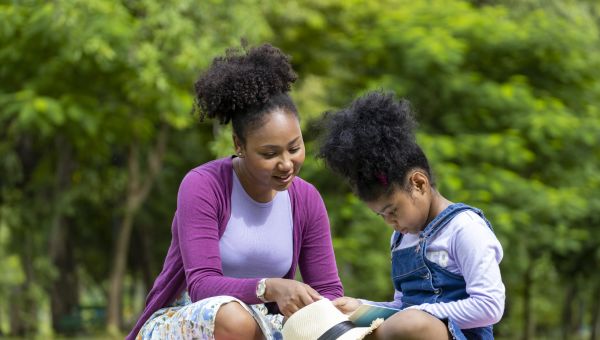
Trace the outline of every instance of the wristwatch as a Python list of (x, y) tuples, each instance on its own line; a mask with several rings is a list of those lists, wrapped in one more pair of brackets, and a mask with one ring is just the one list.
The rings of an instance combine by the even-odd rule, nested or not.
[(258, 283), (256, 289), (256, 294), (257, 298), (261, 300), (263, 302), (269, 302), (265, 299), (266, 285), (266, 278), (262, 278)]

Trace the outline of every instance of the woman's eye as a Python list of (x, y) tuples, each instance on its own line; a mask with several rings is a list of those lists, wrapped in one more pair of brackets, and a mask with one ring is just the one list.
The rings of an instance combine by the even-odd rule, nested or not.
[(272, 158), (276, 156), (276, 153), (263, 153), (262, 156), (266, 158)]
[(292, 153), (295, 153), (299, 151), (300, 149), (300, 147), (295, 147), (297, 148), (293, 148), (289, 150), (291, 154)]

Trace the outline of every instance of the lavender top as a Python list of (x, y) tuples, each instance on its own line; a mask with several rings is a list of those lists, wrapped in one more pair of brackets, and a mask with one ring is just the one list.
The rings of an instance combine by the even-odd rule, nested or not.
[(289, 271), (293, 256), (293, 222), (290, 198), (287, 190), (278, 192), (270, 202), (263, 203), (255, 201), (247, 194), (233, 170), (233, 185), (231, 197), (231, 215), (224, 233), (220, 239), (219, 245), (223, 272), (225, 276), (241, 278), (283, 277)]
[[(487, 326), (497, 323), (503, 315), (505, 299), (505, 288), (502, 281), (499, 264), (503, 256), (503, 250), (501, 245), (494, 234), (482, 218), (472, 211), (466, 211), (457, 215), (449, 222), (447, 226), (438, 232), (427, 246), (426, 255), (427, 259), (439, 265), (446, 270), (464, 277), (469, 297), (462, 300), (444, 303), (424, 304), (408, 307), (426, 311), (441, 319), (452, 318), (461, 329), (466, 329)], [(395, 291), (394, 300), (390, 302), (369, 302), (379, 305), (395, 308), (402, 309), (402, 295), (401, 291)], [(405, 234), (398, 248), (406, 248), (414, 246), (419, 242), (418, 235)]]
[[(227, 295), (235, 297), (248, 304), (262, 303), (254, 294), (259, 278), (231, 278), (223, 275), (219, 246), (219, 241), (225, 230), (231, 214), (232, 169), (232, 157), (212, 161), (193, 169), (184, 178), (179, 189), (177, 201), (177, 208), (172, 225), (172, 240), (162, 270), (147, 297), (146, 306), (134, 328), (126, 339), (133, 340), (144, 323), (155, 311), (168, 305), (183, 291), (187, 290), (193, 302), (217, 295)], [(343, 290), (337, 271), (332, 244), (328, 218), (322, 198), (313, 186), (300, 178), (296, 177), (288, 189), (293, 214), (293, 253), (292, 264), (284, 278), (295, 279), (296, 267), (299, 267), (303, 280), (325, 297), (332, 299), (343, 296)]]

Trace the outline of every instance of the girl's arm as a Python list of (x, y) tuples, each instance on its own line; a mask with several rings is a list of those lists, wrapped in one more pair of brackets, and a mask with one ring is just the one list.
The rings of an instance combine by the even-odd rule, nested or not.
[[(402, 302), (401, 300), (402, 296), (402, 292), (397, 290), (395, 290), (394, 295), (394, 301), (378, 302), (372, 301), (364, 299), (357, 299), (362, 303), (367, 303), (384, 307), (400, 309), (402, 308)], [(394, 243), (396, 234), (397, 233), (393, 232), (390, 239), (390, 247), (392, 247)]]
[(503, 315), (505, 298), (505, 288), (502, 281), (499, 264), (503, 256), (502, 247), (494, 234), (482, 219), (474, 220), (470, 223), (465, 223), (457, 227), (451, 241), (449, 257), (453, 258), (465, 280), (468, 298), (454, 302), (426, 304), (410, 307), (423, 310), (441, 319), (452, 318), (461, 329), (466, 329), (491, 325), (497, 323)]
[(402, 299), (402, 294), (399, 290), (395, 290), (394, 296), (394, 300), (393, 301), (383, 302), (376, 302), (363, 299), (359, 299), (362, 303), (366, 303), (379, 306), (391, 308), (400, 309), (402, 308), (402, 304), (401, 297)]

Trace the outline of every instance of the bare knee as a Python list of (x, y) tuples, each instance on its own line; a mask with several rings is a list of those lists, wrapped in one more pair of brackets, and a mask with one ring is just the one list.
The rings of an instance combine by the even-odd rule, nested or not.
[(259, 326), (249, 312), (237, 302), (231, 302), (222, 305), (218, 310), (215, 321), (215, 339), (220, 340), (235, 340), (262, 339), (262, 333)]
[(398, 313), (386, 320), (379, 328), (376, 333), (378, 339), (404, 339), (408, 340), (425, 339), (449, 339), (446, 325), (440, 320), (429, 314), (422, 311), (409, 309)]

